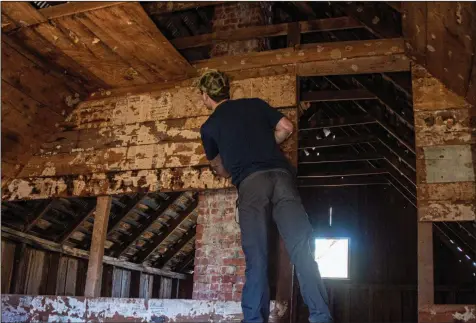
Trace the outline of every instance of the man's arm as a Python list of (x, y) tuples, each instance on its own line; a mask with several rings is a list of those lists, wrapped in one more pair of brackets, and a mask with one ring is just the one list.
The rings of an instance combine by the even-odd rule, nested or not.
[(285, 117), (282, 117), (277, 124), (275, 130), (275, 138), (276, 142), (278, 145), (284, 142), (293, 132), (293, 125), (291, 121)]
[(225, 178), (229, 178), (230, 176), (230, 175), (226, 170), (223, 165), (220, 155), (218, 154), (214, 159), (210, 160), (210, 163), (212, 168), (215, 173), (216, 174)]

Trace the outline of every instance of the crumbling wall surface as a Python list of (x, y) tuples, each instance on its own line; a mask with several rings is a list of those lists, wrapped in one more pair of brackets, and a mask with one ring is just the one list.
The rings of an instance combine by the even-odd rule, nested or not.
[[(231, 187), (230, 182), (214, 177), (209, 169), (200, 140), (199, 131), (200, 127), (211, 112), (202, 104), (199, 91), (188, 83), (180, 86), (151, 93), (83, 102), (79, 105), (68, 119), (66, 130), (58, 133), (48, 142), (43, 145), (41, 153), (31, 158), (22, 170), (17, 179), (12, 181), (3, 189), (2, 197), (9, 200), (75, 196), (89, 196), (105, 194), (117, 194), (141, 191), (172, 191), (196, 189), (211, 189)], [(231, 85), (232, 98), (257, 97), (265, 100), (288, 116), (295, 114), (296, 98), (296, 82), (294, 73), (235, 79)]]
[[(213, 322), (239, 322), (242, 318), (240, 303), (235, 302), (158, 299), (151, 299), (99, 298), (44, 296), (2, 295), (1, 299), (2, 315), (2, 322), (129, 322), (158, 322), (165, 323), (194, 322), (198, 323)], [(284, 314), (287, 308), (287, 304), (272, 302), (270, 322), (277, 322)]]
[(476, 185), (475, 178), (476, 156), (476, 108), (468, 103), (461, 97), (448, 90), (442, 83), (428, 73), (426, 69), (416, 64), (412, 70), (413, 92), (417, 162), (418, 213), (420, 221), (474, 221), (476, 212)]

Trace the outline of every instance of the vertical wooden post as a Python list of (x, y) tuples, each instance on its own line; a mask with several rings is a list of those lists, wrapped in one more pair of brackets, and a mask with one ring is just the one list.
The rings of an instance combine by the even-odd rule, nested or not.
[(92, 240), (89, 259), (85, 291), (85, 297), (100, 297), (101, 276), (104, 251), (104, 247), (112, 199), (110, 196), (99, 196), (97, 199), (97, 203), (94, 221)]
[(419, 307), (427, 305), (434, 305), (434, 282), (433, 259), (433, 226), (432, 222), (418, 222), (418, 303)]

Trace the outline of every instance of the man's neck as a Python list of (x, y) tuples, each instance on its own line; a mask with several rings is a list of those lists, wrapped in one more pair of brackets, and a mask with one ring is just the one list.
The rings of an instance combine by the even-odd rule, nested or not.
[(225, 99), (217, 103), (216, 102), (212, 105), (212, 109), (215, 110), (216, 110), (217, 107), (223, 103), (229, 100), (227, 99)]

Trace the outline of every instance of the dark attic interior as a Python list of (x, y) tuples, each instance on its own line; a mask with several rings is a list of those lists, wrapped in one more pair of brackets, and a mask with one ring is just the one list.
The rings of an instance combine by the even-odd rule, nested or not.
[[(229, 75), (231, 99), (260, 97), (292, 121), (296, 130), (280, 147), (297, 171), (297, 187), (313, 229), (310, 245), (329, 296), (329, 307), (335, 323), (366, 322), (431, 323), (476, 322), (476, 4), (472, 2), (247, 2), (223, 1), (177, 2), (2, 2), (1, 172), (2, 182), (1, 243), (1, 292), (2, 322), (241, 322), (241, 302), (246, 267), (236, 215), (237, 190), (230, 181), (213, 174), (200, 140), (200, 128), (210, 114), (194, 84), (203, 72), (214, 68)], [(301, 295), (297, 276), (275, 225), (270, 223), (269, 285), (272, 302), (269, 322), (307, 323), (309, 313)]]

